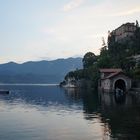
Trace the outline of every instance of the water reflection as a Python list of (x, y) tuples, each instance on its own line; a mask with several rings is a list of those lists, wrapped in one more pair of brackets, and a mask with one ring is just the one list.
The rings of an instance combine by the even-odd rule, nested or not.
[(78, 100), (82, 99), (84, 119), (89, 120), (90, 120), (90, 123), (98, 123), (102, 124), (102, 139), (123, 139), (121, 140), (130, 139), (140, 139), (140, 132), (139, 134), (140, 128), (140, 94), (132, 94), (128, 93), (118, 97), (117, 98), (115, 94), (102, 93), (98, 93), (97, 95), (97, 91), (78, 90), (74, 91), (69, 90), (66, 92), (67, 96), (73, 100)]
[[(86, 90), (85, 92), (70, 90), (65, 90), (58, 87), (43, 87), (35, 86), (37, 87), (25, 86), (4, 86), (0, 88), (6, 89), (12, 92), (7, 96), (1, 96), (0, 99), (1, 108), (0, 111), (0, 125), (1, 123), (0, 132), (0, 139), (4, 139), (8, 140), (12, 139), (16, 139), (19, 137), (24, 140), (24, 139), (29, 140), (35, 139), (40, 140), (40, 139), (51, 140), (63, 140), (61, 139), (70, 140), (72, 139), (77, 140), (81, 140), (102, 139), (103, 133), (102, 135), (102, 130), (103, 126), (101, 126), (98, 118), (96, 118), (96, 122), (93, 126), (90, 122), (90, 120), (86, 121), (86, 117), (83, 117), (83, 113), (88, 114), (85, 112), (90, 112), (95, 109), (89, 109), (87, 104), (89, 97), (85, 98)], [(84, 97), (86, 101), (83, 101)], [(83, 103), (84, 102), (84, 107), (83, 108)], [(85, 108), (85, 111), (82, 109)], [(8, 132), (8, 137), (7, 135)]]
[[(101, 111), (101, 118), (103, 122), (107, 122), (109, 127), (111, 131), (110, 133), (112, 138), (123, 139), (121, 140), (130, 139), (140, 139), (140, 133), (139, 135), (140, 127), (140, 95), (128, 94), (127, 95), (118, 101), (114, 95), (103, 93), (99, 94), (99, 95), (101, 106), (100, 105)], [(120, 100), (121, 100), (121, 104), (120, 105)]]
[[(61, 139), (70, 140), (72, 139), (77, 140), (88, 140), (95, 139), (99, 140), (118, 139), (122, 140), (129, 139), (135, 140), (140, 139), (140, 96), (139, 94), (127, 94), (121, 98), (116, 98), (114, 94), (99, 93), (96, 91), (89, 90), (71, 89), (62, 89), (56, 86), (55, 87), (35, 86), (6, 86), (2, 85), (0, 88), (2, 89), (11, 90), (10, 94), (7, 96), (0, 95), (0, 125), (1, 123), (0, 132), (0, 139), (4, 139), (8, 140), (13, 139), (17, 139), (17, 137), (21, 137), (22, 140), (27, 139), (32, 140), (36, 139), (57, 140), (63, 140)], [(8, 132), (9, 138), (7, 135)]]
[(76, 104), (79, 103), (83, 106), (83, 112), (87, 119), (90, 119), (91, 116), (91, 120), (94, 113), (97, 114), (99, 105), (99, 103), (97, 91), (88, 90), (80, 89), (65, 89), (65, 94), (68, 99), (72, 102), (76, 102)]
[[(84, 120), (85, 118), (92, 127), (90, 128), (92, 132), (93, 134), (93, 132), (98, 134), (100, 131), (100, 137), (96, 139), (106, 140), (110, 139), (110, 129), (108, 125), (109, 124), (105, 122), (107, 121), (103, 121), (102, 119), (100, 107), (100, 102), (98, 94), (98, 92), (94, 90), (76, 89), (71, 90), (67, 89), (66, 91), (65, 89), (65, 94), (70, 98), (73, 100), (78, 101), (78, 100), (82, 100), (83, 110), (83, 112)], [(94, 131), (96, 130), (97, 132)]]

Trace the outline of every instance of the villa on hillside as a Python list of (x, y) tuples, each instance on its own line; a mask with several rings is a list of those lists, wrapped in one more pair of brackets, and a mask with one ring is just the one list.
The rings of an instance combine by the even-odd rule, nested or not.
[(131, 87), (131, 79), (127, 76), (125, 74), (122, 70), (123, 69), (100, 69), (100, 78), (98, 84), (99, 89), (100, 89), (105, 92), (111, 92), (115, 91), (116, 88), (118, 88), (124, 91), (128, 91)]
[(123, 42), (123, 41), (128, 39), (132, 37), (134, 34), (136, 30), (136, 26), (135, 23), (127, 23), (123, 24), (119, 27), (111, 32), (109, 31), (108, 37), (108, 41), (109, 43), (111, 39), (112, 41), (112, 39), (116, 42)]

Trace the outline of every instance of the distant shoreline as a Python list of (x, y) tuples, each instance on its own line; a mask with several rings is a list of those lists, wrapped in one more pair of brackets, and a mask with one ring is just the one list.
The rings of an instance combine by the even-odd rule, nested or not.
[(59, 84), (39, 84), (25, 83), (0, 83), (0, 87), (1, 85), (12, 86), (59, 86)]

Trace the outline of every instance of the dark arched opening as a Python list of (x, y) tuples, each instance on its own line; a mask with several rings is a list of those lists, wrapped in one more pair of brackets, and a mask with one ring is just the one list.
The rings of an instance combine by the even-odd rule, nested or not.
[(115, 84), (115, 89), (118, 88), (124, 91), (126, 91), (126, 88), (125, 81), (121, 79), (120, 79), (116, 81)]
[(126, 85), (124, 80), (120, 79), (116, 81), (114, 86), (115, 88), (115, 99), (116, 103), (124, 103), (125, 101), (125, 97)]

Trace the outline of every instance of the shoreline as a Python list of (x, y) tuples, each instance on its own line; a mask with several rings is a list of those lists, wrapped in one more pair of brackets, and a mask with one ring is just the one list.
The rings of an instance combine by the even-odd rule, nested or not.
[(7, 86), (59, 86), (59, 84), (46, 84), (42, 83), (44, 84), (37, 83), (39, 84), (27, 83), (0, 83), (0, 86), (4, 86), (2, 85)]

